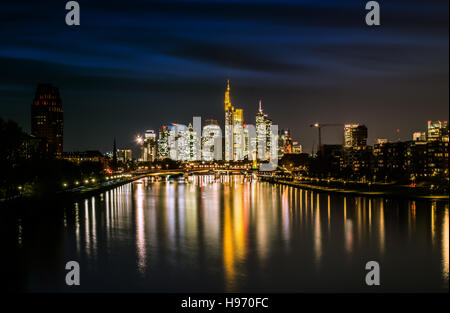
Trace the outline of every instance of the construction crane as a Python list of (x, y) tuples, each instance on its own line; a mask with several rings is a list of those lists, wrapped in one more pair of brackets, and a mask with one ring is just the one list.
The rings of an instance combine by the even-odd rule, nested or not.
[(318, 130), (318, 151), (321, 151), (322, 146), (322, 142), (321, 129), (322, 127), (335, 126), (342, 126), (345, 124), (324, 124), (314, 123), (316, 124), (311, 124), (310, 127), (316, 127)]

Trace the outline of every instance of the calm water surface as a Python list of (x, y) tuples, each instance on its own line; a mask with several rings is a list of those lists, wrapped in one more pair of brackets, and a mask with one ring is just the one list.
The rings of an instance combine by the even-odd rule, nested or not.
[[(133, 182), (96, 196), (60, 207), (54, 217), (40, 216), (17, 218), (2, 227), (8, 248), (12, 289), (24, 291), (74, 291), (205, 292), (297, 292), (448, 291), (449, 263), (449, 202), (376, 199), (362, 197), (330, 195), (261, 182), (250, 181), (243, 176), (223, 176), (219, 179), (209, 176), (194, 176), (183, 182), (151, 182), (148, 178)], [(372, 260), (378, 261), (381, 269), (381, 287), (369, 287), (365, 285), (365, 263)], [(76, 287), (65, 286), (65, 263), (71, 260), (79, 261), (81, 269), (81, 285)]]

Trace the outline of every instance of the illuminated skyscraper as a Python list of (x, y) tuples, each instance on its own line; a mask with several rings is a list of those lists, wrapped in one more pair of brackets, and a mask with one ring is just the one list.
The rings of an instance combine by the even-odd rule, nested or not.
[(233, 130), (234, 120), (233, 122), (234, 116), (234, 108), (231, 103), (230, 96), (230, 85), (228, 79), (227, 84), (227, 88), (225, 94), (225, 98), (224, 102), (225, 108), (225, 160), (229, 161), (233, 159)]
[(438, 121), (433, 122), (428, 120), (427, 133), (426, 153), (427, 159), (427, 171), (428, 175), (435, 176), (440, 175), (444, 175), (448, 177), (449, 173), (448, 171), (449, 163), (449, 131), (447, 121), (442, 122)]
[(141, 161), (148, 162), (153, 162), (157, 159), (157, 155), (156, 134), (155, 134), (154, 130), (147, 130), (144, 135), (144, 137), (142, 141), (141, 150)]
[(58, 157), (61, 157), (63, 150), (63, 115), (62, 102), (60, 97), (58, 88), (55, 87), (49, 84), (41, 84), (37, 86), (34, 100), (31, 109), (31, 134), (39, 138), (44, 138), (47, 143), (47, 147), (48, 151)]
[(184, 161), (197, 161), (197, 148), (196, 144), (197, 136), (196, 132), (193, 128), (192, 123), (188, 126), (181, 124), (173, 123), (167, 127), (168, 133), (168, 157), (173, 160)]
[(249, 129), (248, 125), (244, 124), (243, 127), (243, 158), (249, 160), (253, 158), (249, 155), (252, 151), (250, 144), (251, 146), (251, 140), (250, 136)]
[(197, 147), (196, 143), (197, 135), (196, 131), (193, 129), (193, 125), (190, 123), (186, 132), (184, 135), (186, 138), (187, 143), (186, 152), (186, 156), (185, 161), (197, 161)]
[(244, 158), (244, 135), (243, 130), (244, 132), (243, 125), (243, 110), (241, 109), (235, 109), (233, 116), (233, 160), (237, 161), (239, 160), (243, 160)]
[(266, 133), (265, 116), (262, 109), (262, 103), (260, 99), (259, 104), (259, 108), (258, 112), (256, 116), (256, 139), (257, 155), (257, 159), (260, 160), (265, 160), (266, 140)]
[(449, 135), (448, 126), (447, 121), (441, 122), (442, 121), (437, 121), (431, 122), (433, 121), (428, 121), (427, 130), (427, 141), (432, 141), (437, 140), (441, 141), (444, 137), (448, 137)]
[(158, 159), (162, 160), (169, 157), (169, 131), (168, 126), (163, 125), (160, 129), (159, 131), (158, 146)]
[(209, 161), (218, 160), (222, 158), (221, 143), (221, 135), (222, 133), (217, 121), (215, 120), (206, 120), (205, 125), (203, 128), (202, 139), (202, 160)]
[(270, 160), (270, 156), (272, 145), (273, 144), (272, 141), (273, 137), (275, 137), (275, 150), (276, 148), (277, 138), (278, 134), (274, 134), (273, 136), (271, 128), (272, 126), (272, 120), (267, 117), (267, 115), (265, 116), (266, 134), (266, 145), (265, 154), (266, 154), (265, 158), (266, 160)]
[(173, 123), (168, 126), (169, 134), (168, 138), (169, 158), (173, 160), (183, 160), (185, 157), (184, 152), (188, 143), (184, 140), (187, 139), (182, 134), (188, 129), (185, 125)]
[(227, 88), (225, 94), (225, 98), (224, 102), (225, 108), (225, 160), (229, 161), (232, 160), (242, 160), (244, 157), (243, 147), (244, 143), (243, 116), (243, 109), (234, 108), (231, 103), (230, 96), (230, 85), (228, 79), (227, 84)]
[[(271, 129), (272, 124), (272, 120), (268, 118), (268, 116), (263, 112), (262, 107), (262, 102), (260, 99), (259, 104), (259, 108), (258, 112), (256, 116), (256, 139), (257, 159), (264, 161), (270, 159), (270, 154), (272, 142), (273, 136)], [(278, 141), (274, 140), (275, 144)]]
[(359, 149), (363, 149), (366, 147), (367, 143), (367, 128), (365, 125), (355, 124), (345, 124), (344, 127), (344, 147), (347, 148)]

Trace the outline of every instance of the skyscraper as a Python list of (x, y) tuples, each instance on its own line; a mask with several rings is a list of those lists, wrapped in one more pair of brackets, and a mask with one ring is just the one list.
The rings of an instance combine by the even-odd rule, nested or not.
[(243, 158), (248, 160), (251, 159), (252, 159), (253, 155), (251, 155), (252, 151), (251, 146), (251, 141), (249, 129), (249, 126), (245, 124), (243, 124)]
[(196, 144), (197, 134), (193, 127), (194, 126), (190, 123), (189, 122), (188, 128), (185, 134), (186, 139), (187, 143), (186, 152), (186, 156), (185, 160), (188, 161), (196, 161), (198, 160), (197, 155), (197, 146)]
[(241, 109), (235, 109), (233, 116), (233, 160), (237, 161), (239, 160), (243, 160), (244, 158), (244, 140), (243, 117), (243, 110)]
[(260, 160), (265, 160), (265, 149), (266, 133), (265, 116), (262, 109), (262, 102), (263, 101), (259, 100), (259, 109), (256, 115), (256, 137), (257, 159)]
[(47, 143), (47, 150), (49, 152), (57, 157), (61, 157), (63, 150), (63, 115), (62, 102), (60, 97), (58, 88), (55, 87), (49, 84), (39, 84), (37, 87), (34, 100), (31, 109), (31, 134), (39, 138), (44, 138)]
[(202, 137), (202, 161), (211, 161), (221, 159), (221, 149), (220, 151), (221, 145), (221, 129), (216, 120), (210, 120), (206, 120), (205, 125), (203, 128)]
[(227, 88), (225, 94), (224, 107), (225, 105), (225, 161), (229, 161), (233, 159), (233, 138), (234, 112), (234, 108), (231, 103), (230, 96), (230, 85), (228, 79), (227, 84)]
[(268, 118), (267, 114), (264, 114), (262, 107), (262, 102), (260, 99), (259, 104), (259, 108), (258, 112), (256, 116), (256, 139), (257, 159), (265, 161), (270, 159), (270, 155), (272, 142), (272, 132), (271, 128), (272, 124), (272, 120)]
[(229, 80), (227, 80), (227, 88), (225, 94), (225, 98), (224, 102), (225, 108), (225, 160), (228, 161), (234, 160), (235, 161), (243, 160), (245, 157), (244, 148), (245, 142), (244, 125), (243, 114), (243, 110), (238, 108), (234, 108), (231, 103), (230, 96), (230, 87)]
[(359, 149), (363, 149), (366, 147), (367, 143), (367, 127), (364, 125), (357, 124), (353, 123), (355, 124), (345, 124), (344, 127), (344, 147), (347, 148)]
[(159, 132), (158, 145), (158, 159), (162, 160), (169, 157), (169, 131), (168, 126), (164, 125), (160, 128)]
[[(271, 151), (272, 143), (272, 119), (269, 119), (266, 114), (265, 118), (266, 132), (266, 147), (265, 154), (266, 154), (265, 158), (266, 160), (270, 160), (271, 158), (271, 154), (270, 156)], [(277, 148), (276, 145), (277, 140), (275, 140), (275, 149)], [(276, 137), (279, 135), (277, 134), (274, 136)]]
[(442, 122), (438, 121), (433, 122), (428, 120), (427, 133), (426, 155), (427, 157), (427, 171), (428, 175), (434, 176), (439, 175), (443, 175), (448, 176), (449, 158), (449, 131), (447, 121)]
[(197, 134), (193, 127), (191, 123), (187, 126), (182, 124), (173, 123), (167, 127), (168, 133), (167, 137), (168, 157), (173, 160), (184, 161), (195, 161), (198, 159), (196, 142), (197, 138)]
[(153, 162), (155, 161), (157, 157), (156, 136), (155, 131), (153, 130), (147, 130), (144, 135), (144, 137), (142, 141), (141, 152), (141, 160), (145, 162)]
[(447, 121), (441, 122), (442, 121), (437, 121), (431, 122), (433, 121), (428, 121), (427, 127), (427, 131), (426, 135), (427, 141), (432, 141), (437, 140), (441, 141), (444, 137), (448, 137), (449, 133), (448, 125)]

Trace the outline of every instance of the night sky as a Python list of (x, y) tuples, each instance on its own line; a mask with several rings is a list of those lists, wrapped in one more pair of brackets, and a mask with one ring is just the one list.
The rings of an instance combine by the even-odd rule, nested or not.
[[(81, 25), (69, 27), (65, 23), (65, 1), (2, 1), (0, 7), (0, 116), (18, 121), (25, 131), (30, 131), (30, 108), (37, 83), (50, 83), (59, 87), (65, 116), (64, 151), (91, 150), (110, 151), (115, 136), (119, 148), (135, 148), (135, 134), (173, 122), (188, 124), (194, 115), (204, 119), (215, 118), (223, 125), (224, 114), (223, 99), (227, 79), (231, 80), (231, 98), (233, 105), (243, 108), (246, 122), (254, 124), (259, 99), (263, 99), (263, 108), (280, 128), (291, 128), (293, 136), (309, 152), (317, 140), (316, 130), (309, 127), (313, 122), (330, 123), (360, 122), (368, 126), (370, 145), (378, 138), (410, 140), (414, 131), (425, 130), (427, 120), (448, 120), (449, 91), (448, 1), (381, 0), (381, 27), (368, 27), (365, 23), (365, 1), (282, 1), (236, 1), (232, 0), (198, 1), (108, 1), (80, 0)], [(326, 128), (323, 134), (323, 143), (341, 143), (342, 128)]]

